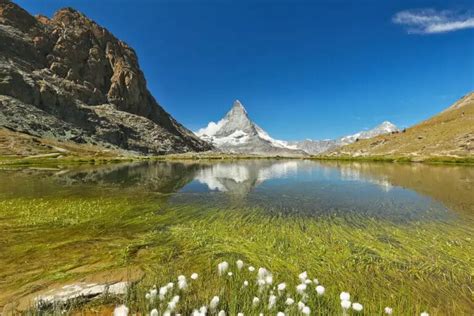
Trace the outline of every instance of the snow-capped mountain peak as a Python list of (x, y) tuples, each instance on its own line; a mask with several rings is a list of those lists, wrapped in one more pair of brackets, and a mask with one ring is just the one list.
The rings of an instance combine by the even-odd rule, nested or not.
[(210, 142), (220, 150), (243, 153), (274, 155), (300, 155), (304, 153), (293, 146), (289, 146), (287, 142), (274, 139), (260, 127), (251, 121), (245, 108), (239, 100), (235, 100), (229, 112), (217, 123), (211, 122), (204, 128), (197, 130), (196, 135), (205, 140)]

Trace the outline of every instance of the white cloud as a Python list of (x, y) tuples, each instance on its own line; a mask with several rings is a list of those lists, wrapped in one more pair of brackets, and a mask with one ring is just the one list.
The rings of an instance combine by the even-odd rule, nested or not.
[(438, 11), (431, 9), (421, 9), (417, 10), (408, 10), (399, 12), (394, 15), (392, 21), (397, 24), (404, 25), (409, 33), (424, 34), (444, 33), (469, 28), (474, 28), (474, 16), (472, 13), (460, 14), (453, 11), (446, 10), (442, 11)]

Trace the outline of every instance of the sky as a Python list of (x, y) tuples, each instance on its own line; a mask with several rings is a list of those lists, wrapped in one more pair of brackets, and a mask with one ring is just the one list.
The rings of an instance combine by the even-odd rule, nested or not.
[(361, 0), (305, 1), (259, 0), (253, 1), (201, 0), (103, 0), (99, 1), (85, 0), (17, 0), (16, 2), (31, 13), (52, 16), (57, 9), (69, 6), (82, 12), (134, 48), (146, 77), (148, 87), (160, 104), (181, 123), (193, 131), (205, 126), (210, 121), (218, 121), (230, 108), (234, 100), (239, 99), (245, 106), (251, 118), (274, 138), (289, 140), (334, 138), (370, 128), (387, 119), (400, 127), (407, 127), (428, 118), (444, 109), (464, 95), (474, 90), (474, 3), (470, 1), (399, 1)]

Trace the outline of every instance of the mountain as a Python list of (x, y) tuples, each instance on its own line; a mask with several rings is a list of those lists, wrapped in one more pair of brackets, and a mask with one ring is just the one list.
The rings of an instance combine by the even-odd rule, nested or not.
[(406, 129), (401, 132), (387, 135), (382, 135), (371, 139), (363, 140), (337, 149), (328, 154), (332, 156), (377, 156), (400, 157), (409, 157), (415, 160), (423, 160), (428, 158), (445, 157), (472, 157), (474, 154), (474, 93), (469, 93), (456, 102), (445, 110), (431, 118), (418, 124)]
[(34, 17), (17, 5), (7, 0), (0, 0), (0, 126), (16, 132), (21, 132), (38, 137), (67, 142), (83, 143), (139, 153), (158, 154), (209, 150), (213, 146), (201, 140), (171, 117), (158, 103), (147, 89), (144, 75), (139, 66), (137, 56), (133, 49), (105, 29), (76, 10), (69, 8), (61, 9), (50, 19), (44, 16)]
[(225, 152), (277, 156), (275, 155), (288, 156), (296, 156), (306, 155), (305, 152), (289, 145), (284, 141), (277, 140), (272, 138), (260, 127), (250, 120), (247, 112), (240, 101), (236, 100), (231, 109), (218, 123), (210, 122), (207, 127), (198, 130), (196, 133), (200, 138), (212, 144), (218, 149)]
[(375, 137), (380, 135), (393, 133), (395, 132), (399, 132), (399, 128), (392, 123), (387, 121), (384, 121), (379, 125), (372, 129), (367, 131), (362, 131), (355, 134), (343, 137), (338, 140), (341, 145), (347, 145), (362, 139), (367, 139)]
[(363, 131), (350, 135), (342, 137), (338, 139), (320, 140), (314, 140), (292, 141), (286, 143), (289, 145), (305, 151), (310, 154), (318, 154), (332, 150), (342, 146), (350, 144), (363, 139), (367, 139), (372, 138), (379, 135), (399, 132), (399, 129), (395, 125), (388, 121), (384, 121), (384, 122), (372, 129), (367, 131)]

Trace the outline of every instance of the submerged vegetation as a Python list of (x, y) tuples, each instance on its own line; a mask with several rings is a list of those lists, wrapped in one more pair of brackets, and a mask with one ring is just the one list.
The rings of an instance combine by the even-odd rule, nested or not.
[[(312, 287), (307, 305), (314, 311), (341, 311), (337, 295), (341, 290), (351, 293), (355, 302), (361, 302), (367, 315), (378, 313), (386, 306), (391, 306), (399, 314), (415, 314), (427, 310), (433, 315), (442, 315), (451, 312), (462, 314), (471, 310), (472, 268), (471, 255), (474, 251), (472, 241), (473, 227), (465, 222), (396, 224), (361, 218), (323, 218), (310, 220), (306, 218), (270, 217), (257, 210), (201, 209), (197, 206), (165, 207), (153, 199), (129, 201), (116, 197), (107, 199), (9, 199), (1, 201), (2, 217), (2, 253), (6, 255), (2, 260), (2, 293), (18, 296), (34, 289), (48, 288), (48, 284), (67, 283), (84, 275), (124, 267), (140, 267), (147, 276), (131, 289), (128, 296), (115, 299), (116, 303), (124, 302), (132, 311), (150, 312), (152, 306), (145, 295), (153, 286), (177, 281), (171, 276), (197, 274), (201, 276), (177, 304), (177, 311), (188, 313), (218, 295), (229, 313), (237, 310), (251, 315), (252, 299), (256, 291), (256, 278), (249, 273), (233, 270), (234, 275), (224, 280), (215, 273), (217, 263), (223, 260), (234, 261), (242, 258), (254, 267), (266, 267), (273, 272), (274, 282), (287, 282), (289, 288), (296, 289), (298, 279), (289, 277), (297, 275), (304, 269), (325, 286), (326, 291), (322, 308)], [(240, 286), (247, 278), (253, 291), (241, 292)], [(272, 287), (258, 298), (266, 301)], [(3, 302), (12, 300), (10, 296), (1, 298)], [(5, 218), (13, 219), (5, 225)]]
[[(425, 311), (432, 315), (468, 315), (473, 309), (472, 255), (474, 251), (472, 213), (465, 211), (454, 216), (430, 219), (425, 217), (403, 222), (352, 213), (311, 216), (307, 214), (270, 212), (260, 207), (217, 205), (188, 201), (179, 203), (162, 187), (142, 186), (139, 181), (128, 186), (122, 178), (113, 179), (113, 184), (95, 180), (90, 183), (83, 182), (89, 174), (40, 181), (36, 175), (27, 172), (21, 181), (10, 173), (2, 176), (0, 196), (0, 267), (0, 306), (10, 310), (32, 308), (36, 296), (49, 290), (86, 278), (91, 282), (133, 281), (126, 296), (109, 295), (98, 300), (67, 307), (57, 306), (62, 309), (97, 310), (108, 306), (109, 312), (123, 304), (132, 313), (150, 314), (155, 309), (162, 315), (174, 300), (174, 312), (188, 315), (205, 305), (209, 314), (216, 315), (223, 309), (227, 315), (250, 315), (283, 313), (291, 315), (309, 311), (311, 315), (342, 314), (344, 302), (348, 315), (381, 315), (387, 306), (396, 315), (419, 315)], [(175, 285), (166, 291), (163, 301), (159, 299), (160, 289), (171, 282)], [(211, 310), (213, 297), (219, 297), (215, 310)], [(341, 301), (341, 292), (351, 293), (349, 298)], [(261, 267), (268, 273), (263, 278), (259, 272)], [(164, 173), (157, 182), (171, 176)], [(136, 172), (130, 172), (127, 177), (136, 176)], [(157, 298), (151, 301), (156, 289)]]

